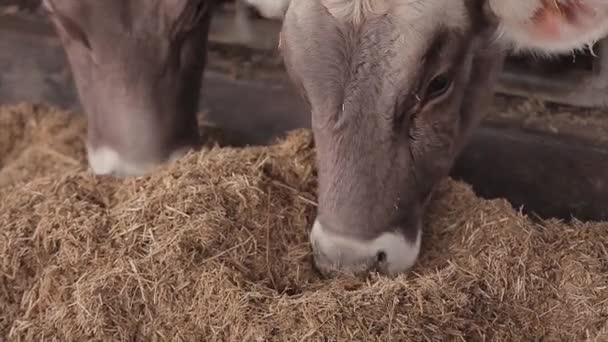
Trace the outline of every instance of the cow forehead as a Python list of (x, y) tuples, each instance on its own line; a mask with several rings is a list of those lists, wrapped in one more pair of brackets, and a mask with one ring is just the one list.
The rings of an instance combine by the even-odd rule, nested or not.
[(321, 0), (322, 3), (337, 20), (343, 23), (348, 23), (356, 25), (361, 25), (365, 18), (380, 15), (389, 15), (397, 26), (403, 25), (403, 26), (411, 29), (420, 28), (430, 28), (440, 26), (450, 29), (466, 29), (470, 22), (471, 13), (468, 13), (469, 6), (467, 6), (466, 0)]
[(372, 79), (374, 75), (381, 75), (387, 72), (392, 72), (395, 78), (402, 79), (413, 76), (412, 70), (416, 68), (425, 53), (440, 32), (447, 33), (453, 32), (466, 33), (471, 27), (473, 13), (467, 12), (473, 7), (465, 0), (320, 0), (331, 15), (343, 24), (360, 28), (356, 34), (341, 36), (346, 40), (356, 40), (357, 44), (348, 44), (350, 58), (360, 63), (351, 63), (359, 68), (364, 60), (383, 70), (369, 70), (369, 75), (365, 75), (365, 79)]
[[(414, 86), (421, 73), (420, 62), (440, 33), (454, 44), (450, 31), (468, 32), (472, 23), (468, 0), (294, 0), (287, 16), (286, 49), (290, 68), (296, 72), (312, 106), (321, 106), (320, 112), (326, 111), (325, 107), (333, 109), (351, 101), (368, 106), (376, 106), (381, 102), (390, 102), (401, 93)], [(336, 20), (329, 20), (323, 12), (331, 15)]]

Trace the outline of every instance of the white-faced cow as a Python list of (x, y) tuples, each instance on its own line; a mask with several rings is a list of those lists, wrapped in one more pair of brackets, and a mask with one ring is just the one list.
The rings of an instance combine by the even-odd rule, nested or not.
[[(319, 211), (310, 236), (316, 264), (323, 273), (379, 271), (390, 275), (406, 271), (417, 261), (421, 242), (421, 217), (434, 186), (444, 178), (492, 99), (493, 89), (507, 49), (532, 49), (540, 53), (563, 53), (589, 45), (608, 33), (608, 0), (291, 0), (248, 0), (266, 16), (282, 18), (281, 51), (293, 83), (310, 105), (319, 173)], [(89, 124), (88, 149), (89, 162), (95, 174), (138, 175), (199, 143), (195, 113), (206, 56), (206, 44), (211, 13), (217, 1), (210, 0), (44, 0), (64, 45)]]

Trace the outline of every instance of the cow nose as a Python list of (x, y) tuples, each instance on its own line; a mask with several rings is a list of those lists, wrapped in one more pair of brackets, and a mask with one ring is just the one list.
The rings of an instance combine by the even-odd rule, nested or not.
[(398, 230), (383, 233), (375, 239), (367, 240), (345, 235), (331, 231), (322, 225), (317, 218), (314, 223), (310, 236), (315, 265), (323, 275), (332, 275), (339, 273), (361, 274), (375, 270), (386, 275), (395, 275), (407, 271), (415, 264), (420, 250), (421, 240), (421, 230), (417, 227), (415, 240), (411, 241)]

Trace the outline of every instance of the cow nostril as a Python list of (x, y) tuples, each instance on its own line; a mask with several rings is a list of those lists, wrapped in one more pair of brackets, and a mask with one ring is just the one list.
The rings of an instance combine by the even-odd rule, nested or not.
[(385, 262), (387, 258), (386, 254), (387, 253), (383, 251), (379, 251), (376, 255), (377, 262), (381, 263)]

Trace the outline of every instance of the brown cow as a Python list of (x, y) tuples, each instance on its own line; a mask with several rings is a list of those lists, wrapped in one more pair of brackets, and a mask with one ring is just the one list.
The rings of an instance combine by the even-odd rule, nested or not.
[(319, 201), (318, 214), (311, 233), (316, 266), (325, 273), (336, 271), (363, 272), (375, 269), (390, 275), (408, 270), (417, 260), (421, 242), (421, 218), (432, 190), (439, 180), (447, 176), (454, 161), (472, 131), (481, 120), (492, 98), (496, 77), (502, 66), (506, 48), (531, 50), (545, 54), (566, 52), (589, 45), (608, 33), (608, 0), (292, 0), (283, 22), (281, 47), (287, 69), (294, 83), (310, 105), (319, 171)]
[(140, 175), (166, 160), (177, 157), (191, 147), (196, 147), (200, 143), (196, 116), (203, 73), (206, 63), (206, 46), (211, 17), (216, 1), (209, 0), (43, 0), (63, 44), (83, 108), (88, 120), (88, 136), (87, 147), (89, 164), (94, 174), (110, 174), (118, 176)]

